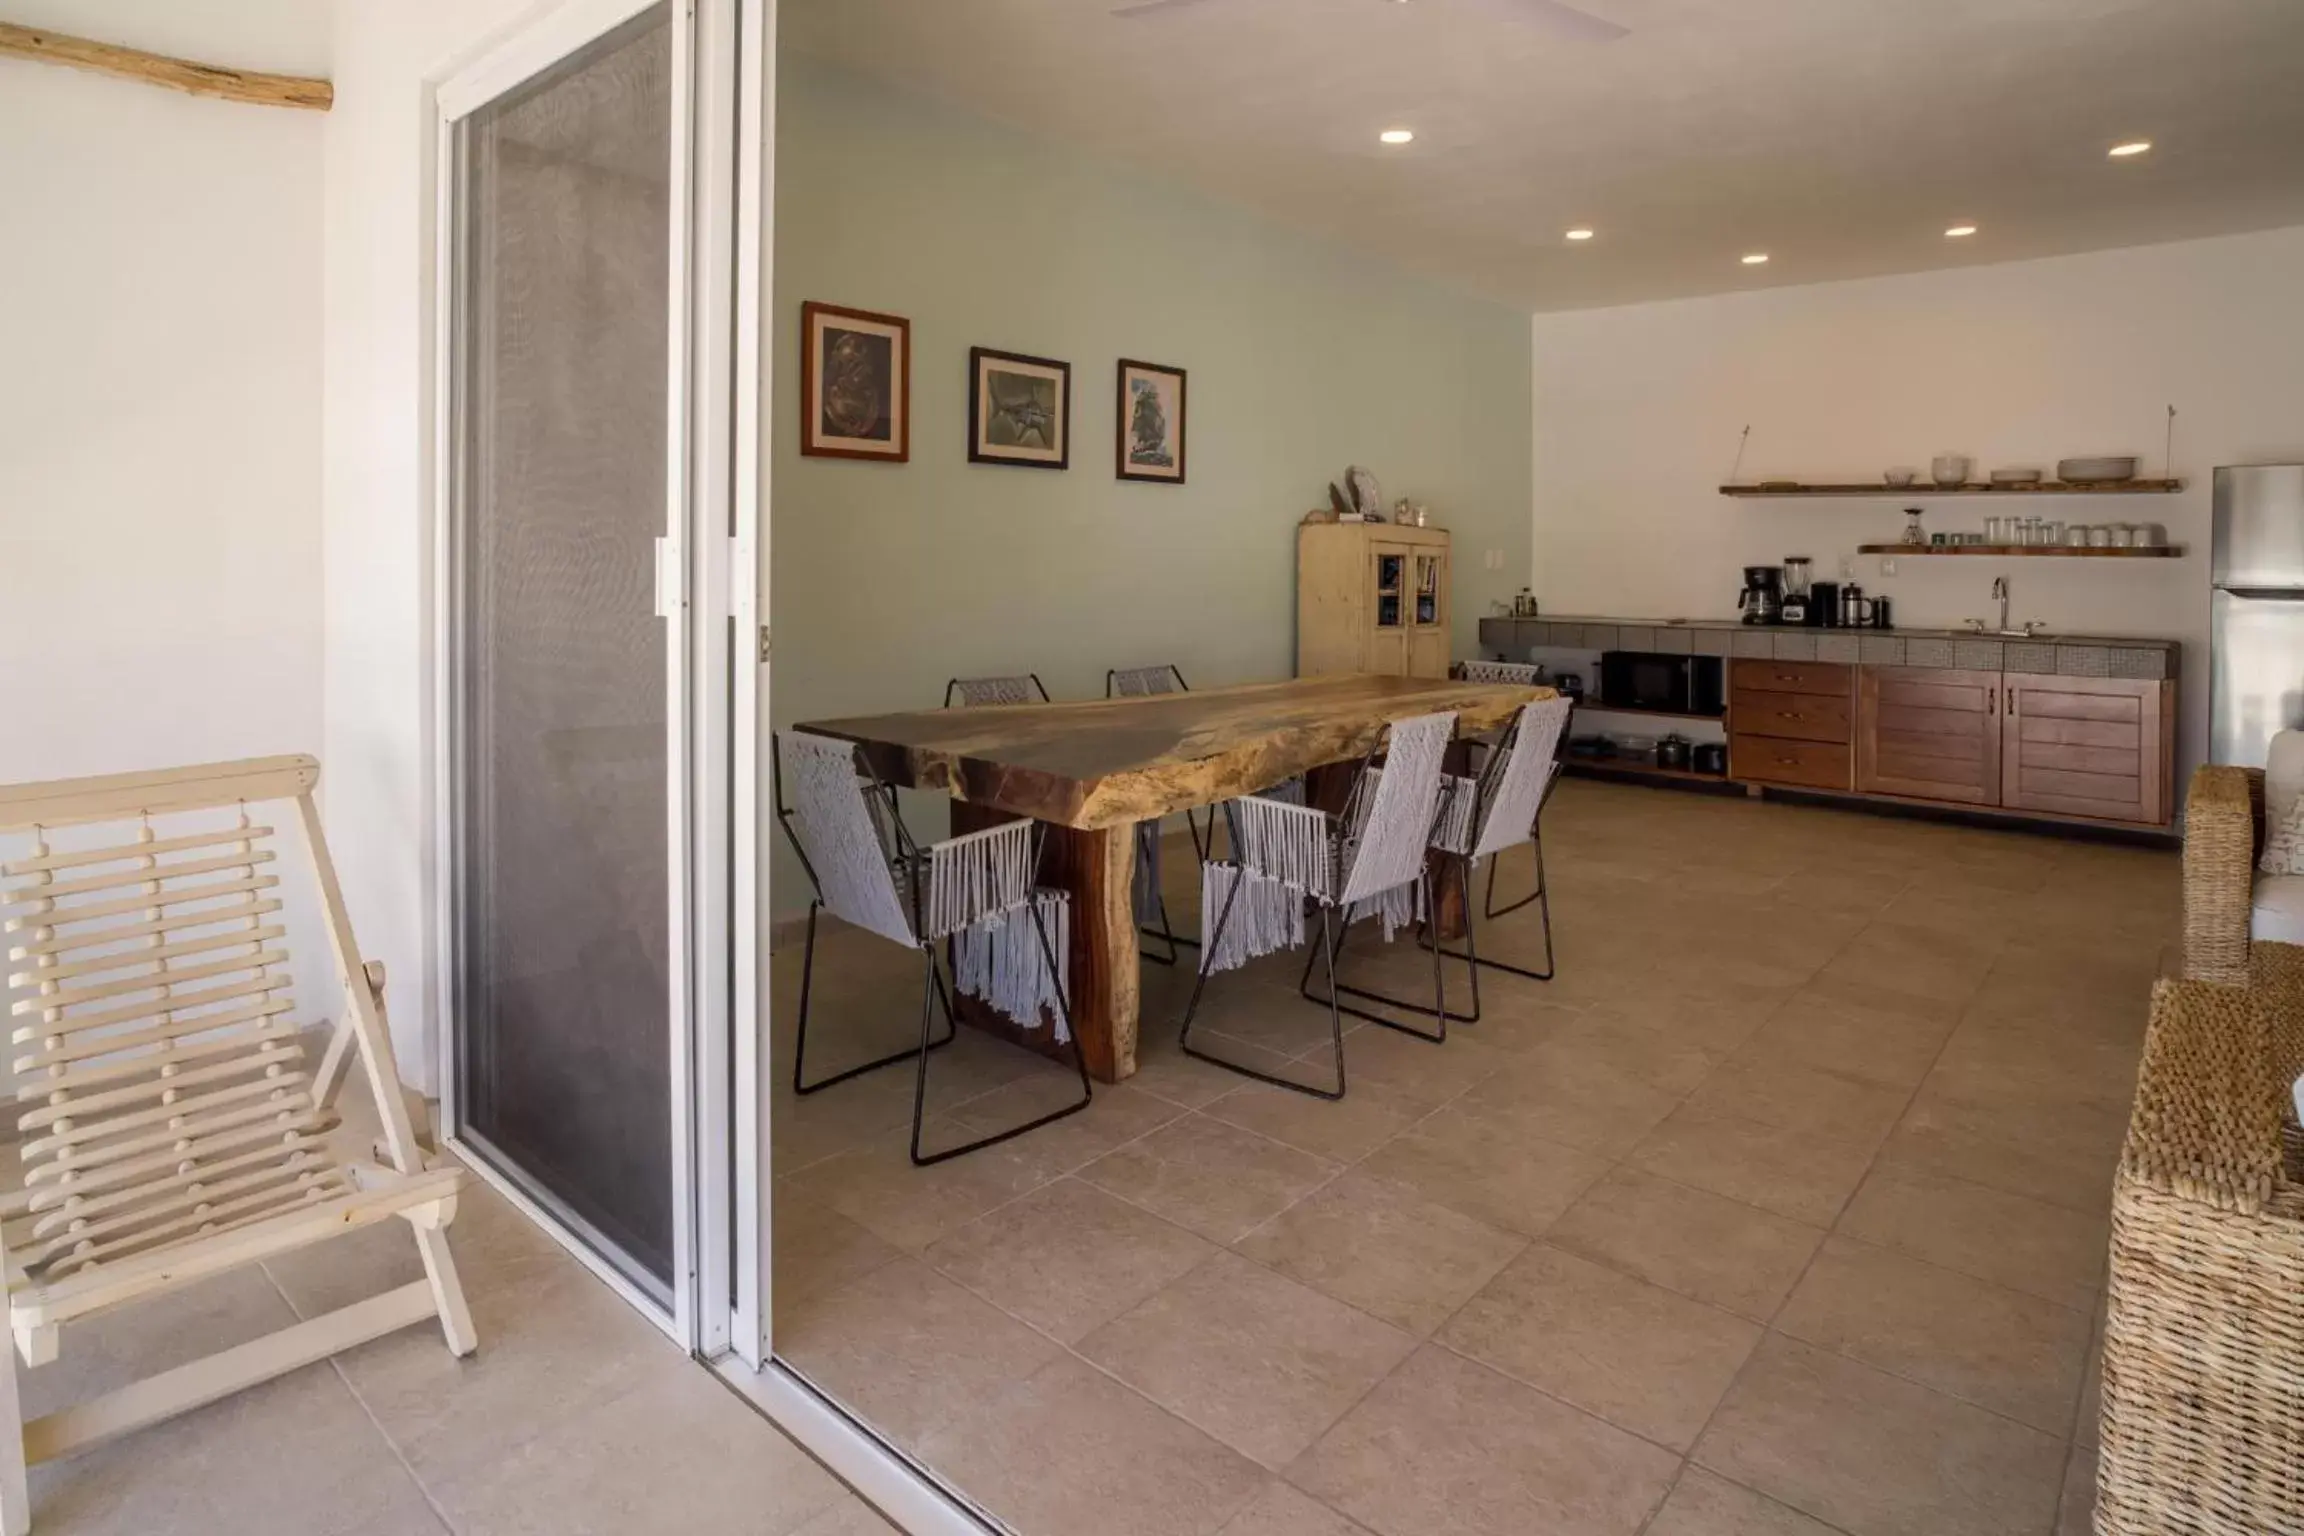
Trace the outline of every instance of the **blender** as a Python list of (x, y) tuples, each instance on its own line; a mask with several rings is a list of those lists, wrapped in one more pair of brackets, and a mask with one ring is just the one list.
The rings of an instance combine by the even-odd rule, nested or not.
[(1779, 605), (1779, 622), (1790, 625), (1806, 625), (1811, 619), (1810, 556), (1785, 557), (1783, 564), (1782, 587)]

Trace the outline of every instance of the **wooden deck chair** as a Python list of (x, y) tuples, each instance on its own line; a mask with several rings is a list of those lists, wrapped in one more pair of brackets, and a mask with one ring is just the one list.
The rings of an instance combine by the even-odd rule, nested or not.
[[(21, 1536), (31, 1528), (26, 1467), (198, 1406), (434, 1316), (456, 1356), (472, 1353), (477, 1340), (446, 1239), (463, 1173), (424, 1167), (377, 993), (359, 954), (312, 797), (320, 766), (310, 757), (285, 757), (0, 788), (0, 915), (5, 917), (24, 1187), (0, 1200), (0, 1244), (13, 1346), (0, 1366), (0, 1529)], [(427, 1277), (25, 1424), (16, 1370), (56, 1359), (62, 1327), (393, 1216), (409, 1222)], [(292, 802), (343, 992), (343, 1011), (316, 1068), (303, 1067), (271, 828), (250, 816), (266, 802)], [(356, 1050), (381, 1119), (380, 1163), (330, 1146), (336, 1095)], [(55, 828), (82, 829), (51, 845)]]

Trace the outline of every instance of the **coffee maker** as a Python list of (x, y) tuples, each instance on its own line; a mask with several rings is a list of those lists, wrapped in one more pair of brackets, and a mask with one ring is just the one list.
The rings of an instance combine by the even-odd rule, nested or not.
[(1744, 625), (1772, 625), (1781, 622), (1782, 602), (1782, 568), (1773, 565), (1743, 567), (1744, 588), (1739, 593), (1737, 603)]

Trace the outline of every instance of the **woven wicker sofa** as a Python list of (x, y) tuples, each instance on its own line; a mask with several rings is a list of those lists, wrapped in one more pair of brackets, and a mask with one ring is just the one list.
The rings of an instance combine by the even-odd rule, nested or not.
[[(2270, 941), (2248, 946), (2245, 904), (2236, 925), (2225, 909), (2211, 938), (2239, 953), (2188, 954), (2188, 966), (2238, 966), (2247, 984), (2163, 980), (2155, 990), (2132, 1118), (2115, 1183), (2105, 1337), (2100, 1471), (2095, 1529), (2099, 1536), (2260, 1536), (2304, 1532), (2304, 1140), (2295, 1123), (2289, 1084), (2304, 1067), (2304, 948)], [(2207, 770), (2222, 780), (2211, 791), (2229, 797), (2249, 791), (2226, 770)], [(2225, 900), (2233, 884), (2227, 849), (2216, 863)], [(2212, 811), (2232, 837), (2231, 799)]]
[(2304, 790), (2304, 732), (2279, 732), (2272, 741), (2266, 770), (2212, 764), (2197, 769), (2187, 798), (2184, 853), (2185, 973), (2191, 979), (2246, 985), (2251, 941), (2304, 945), (2304, 876), (2260, 876), (2255, 867), (2269, 821), (2277, 821)]

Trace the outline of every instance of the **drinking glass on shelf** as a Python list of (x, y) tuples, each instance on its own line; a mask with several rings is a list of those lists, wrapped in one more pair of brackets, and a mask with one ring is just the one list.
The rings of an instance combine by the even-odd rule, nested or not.
[(2045, 519), (2042, 543), (2049, 546), (2060, 546), (2065, 542), (2066, 530), (2064, 522), (2060, 519)]
[(2005, 519), (1996, 516), (1986, 518), (1986, 543), (1997, 545), (2004, 542), (2005, 532)]

